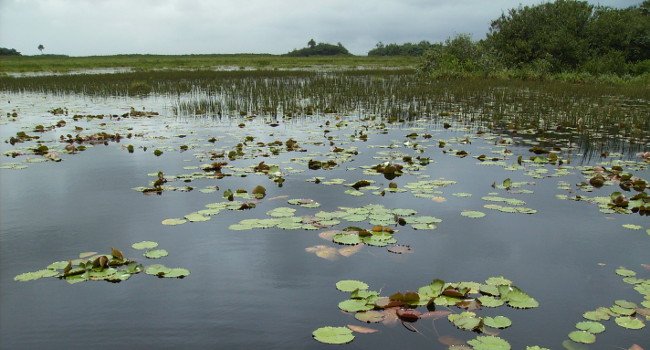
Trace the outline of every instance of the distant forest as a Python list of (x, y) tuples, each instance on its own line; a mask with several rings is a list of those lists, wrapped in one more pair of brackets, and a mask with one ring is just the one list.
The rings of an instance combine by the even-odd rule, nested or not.
[(0, 48), (0, 56), (21, 56), (21, 53), (12, 48), (12, 49), (1, 47)]
[(534, 76), (547, 73), (576, 72), (595, 74), (636, 75), (650, 73), (650, 0), (646, 0), (638, 5), (622, 9), (592, 5), (585, 1), (567, 0), (557, 0), (533, 6), (522, 6), (510, 10), (493, 21), (485, 38), (476, 42), (467, 34), (458, 35), (443, 42), (431, 44), (425, 40), (419, 43), (389, 44), (378, 43), (376, 47), (368, 52), (368, 56), (424, 56), (421, 69), (426, 72), (447, 74), (462, 73), (488, 73), (518, 70)]
[(343, 55), (351, 55), (349, 52), (340, 42), (336, 45), (325, 43), (316, 43), (313, 38), (307, 43), (307, 47), (299, 49), (295, 49), (284, 55), (287, 56), (299, 57), (320, 56)]

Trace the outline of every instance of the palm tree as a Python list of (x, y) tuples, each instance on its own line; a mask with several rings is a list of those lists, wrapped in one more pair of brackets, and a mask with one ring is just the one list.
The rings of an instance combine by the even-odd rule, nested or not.
[(39, 44), (38, 49), (41, 53), (42, 54), (44, 49), (46, 48), (41, 44)]

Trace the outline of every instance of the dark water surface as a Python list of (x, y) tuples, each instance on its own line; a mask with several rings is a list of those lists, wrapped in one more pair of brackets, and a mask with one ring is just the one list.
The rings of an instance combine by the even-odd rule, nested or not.
[[(364, 123), (354, 121), (346, 128), (329, 127), (341, 147), (357, 146), (360, 155), (330, 171), (312, 171), (288, 160), (328, 150), (329, 146), (310, 145), (309, 141), (323, 141), (321, 124), (333, 117), (295, 119), (271, 128), (258, 120), (246, 121), (246, 128), (237, 128), (238, 121), (170, 117), (166, 99), (91, 99), (37, 95), (2, 94), (0, 136), (3, 141), (21, 130), (31, 131), (35, 124), (51, 125), (61, 118), (69, 122), (65, 128), (43, 134), (43, 139), (54, 140), (77, 125), (99, 130), (132, 126), (134, 134), (143, 131), (143, 137), (97, 146), (75, 155), (61, 154), (62, 162), (24, 163), (28, 168), (20, 170), (0, 169), (0, 349), (150, 349), (154, 348), (305, 349), (332, 348), (312, 340), (311, 332), (322, 326), (364, 325), (336, 307), (349, 295), (335, 289), (337, 280), (358, 278), (385, 295), (419, 288), (437, 277), (449, 282), (482, 281), (491, 276), (503, 275), (536, 299), (541, 307), (521, 311), (503, 306), (476, 311), (481, 315), (505, 315), (514, 323), (499, 334), (517, 350), (533, 344), (559, 350), (584, 312), (623, 299), (639, 303), (644, 299), (613, 271), (622, 265), (638, 272), (641, 279), (650, 277), (640, 264), (650, 264), (650, 219), (637, 215), (602, 214), (594, 204), (556, 199), (558, 180), (574, 185), (585, 180), (578, 169), (570, 169), (571, 175), (534, 179), (520, 171), (506, 171), (502, 166), (481, 166), (474, 156), (495, 150), (494, 140), (475, 136), (475, 130), (443, 129), (438, 121), (424, 121), (392, 125), (387, 135), (370, 130), (367, 142), (348, 138)], [(389, 208), (410, 208), (443, 220), (435, 230), (416, 230), (404, 225), (395, 235), (399, 243), (411, 245), (413, 254), (393, 255), (384, 248), (365, 246), (357, 254), (329, 261), (304, 251), (308, 247), (328, 243), (317, 236), (320, 231), (268, 229), (232, 232), (228, 226), (248, 218), (265, 218), (267, 210), (288, 205), (285, 199), (268, 199), (281, 196), (315, 199), (323, 205), (316, 209), (297, 208), (300, 215), (379, 203)], [(264, 142), (293, 137), (309, 152), (282, 153), (274, 158), (244, 159), (228, 163), (239, 168), (264, 161), (307, 171), (287, 174), (282, 189), (262, 175), (193, 181), (194, 191), (145, 196), (131, 188), (148, 185), (153, 177), (146, 175), (160, 170), (169, 175), (195, 172), (182, 168), (210, 162), (194, 156), (209, 149), (208, 137), (217, 136), (216, 148), (227, 148), (241, 141), (246, 134)], [(152, 263), (129, 246), (143, 240), (155, 241), (170, 254), (159, 263), (190, 269), (191, 275), (183, 279), (160, 279), (140, 273), (121, 283), (88, 282), (71, 285), (51, 277), (25, 283), (12, 280), (20, 273), (41, 269), (53, 262), (75, 258), (81, 251), (107, 252), (113, 246), (146, 265)], [(385, 150), (432, 158), (419, 174), (458, 181), (440, 190), (447, 201), (440, 203), (406, 193), (353, 197), (343, 192), (350, 187), (305, 182), (314, 175), (348, 180), (373, 179), (383, 188), (390, 182), (378, 176), (363, 175), (360, 166), (383, 162), (372, 157)], [(476, 334), (457, 329), (445, 319), (420, 321), (414, 324), (420, 333), (410, 332), (402, 326), (368, 325), (381, 331), (374, 334), (360, 334), (343, 349), (445, 349), (438, 336), (450, 336), (466, 341)], [(205, 204), (222, 201), (223, 189), (252, 188), (259, 183), (267, 188), (267, 197), (250, 211), (223, 211), (208, 221), (172, 226), (161, 225), (161, 220), (203, 209)], [(610, 320), (591, 349), (627, 349), (634, 343), (650, 348), (650, 327), (635, 331), (623, 329)], [(72, 122), (71, 116), (52, 116), (47, 109), (64, 105), (73, 113), (125, 113), (130, 106), (162, 112), (154, 118)], [(504, 213), (483, 208), (481, 197), (493, 192), (523, 200), (538, 213), (531, 215)], [(515, 181), (531, 181), (534, 194), (510, 194), (490, 186), (508, 177)], [(447, 140), (472, 134), (471, 146), (450, 142), (450, 147), (471, 153), (464, 159), (440, 152), (436, 140)], [(507, 145), (514, 153), (505, 162), (516, 165), (516, 154), (528, 155), (529, 145)], [(462, 210), (480, 210), (488, 215), (477, 220), (460, 216)], [(592, 158), (591, 164), (620, 158), (638, 160), (634, 154)], [(421, 155), (402, 144), (407, 141), (428, 146)], [(609, 186), (585, 195), (607, 196), (619, 186)], [(419, 179), (408, 173), (394, 180), (401, 186)], [(404, 138), (412, 132), (432, 134), (431, 140)], [(150, 149), (129, 154), (123, 146), (130, 143)], [(17, 107), (19, 120), (9, 122), (4, 115)], [(216, 184), (222, 190), (203, 194), (197, 189)], [(577, 149), (571, 166), (586, 165)], [(621, 224), (638, 224), (643, 230), (626, 230)], [(649, 169), (632, 173), (649, 180)], [(177, 151), (182, 143), (196, 146), (185, 152)], [(154, 147), (165, 150), (160, 158), (151, 154)], [(473, 197), (461, 198), (451, 194), (469, 192)], [(368, 147), (395, 144), (395, 149)], [(16, 148), (3, 143), (1, 152)], [(1, 162), (22, 162), (6, 156)], [(558, 166), (545, 165), (551, 175)], [(358, 224), (343, 222), (335, 229)]]

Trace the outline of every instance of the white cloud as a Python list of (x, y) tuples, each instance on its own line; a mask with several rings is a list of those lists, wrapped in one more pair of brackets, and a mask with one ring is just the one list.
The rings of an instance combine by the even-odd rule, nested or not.
[[(26, 54), (38, 54), (37, 45), (44, 44), (45, 52), (73, 55), (86, 55), (128, 53), (149, 53), (172, 54), (258, 52), (281, 53), (304, 46), (311, 37), (320, 42), (341, 42), (355, 54), (364, 54), (378, 42), (439, 41), (458, 33), (470, 33), (476, 38), (483, 37), (491, 21), (507, 9), (523, 4), (537, 4), (539, 0), (508, 1), (504, 0), (405, 0), (291, 0), (281, 1), (259, 0), (32, 0), (0, 0), (0, 46), (14, 48)], [(606, 0), (599, 2), (604, 5), (631, 6), (641, 0)]]

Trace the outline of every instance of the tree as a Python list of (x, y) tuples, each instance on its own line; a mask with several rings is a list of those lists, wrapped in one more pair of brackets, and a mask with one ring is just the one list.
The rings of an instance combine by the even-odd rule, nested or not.
[(307, 44), (309, 48), (314, 48), (316, 45), (316, 43), (313, 38), (309, 40), (308, 44)]
[(38, 49), (41, 53), (42, 54), (44, 49), (46, 48), (41, 44), (39, 44)]

